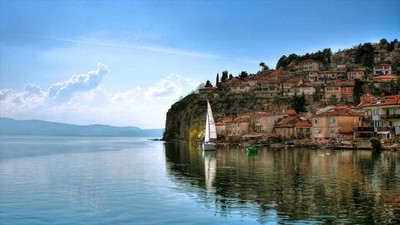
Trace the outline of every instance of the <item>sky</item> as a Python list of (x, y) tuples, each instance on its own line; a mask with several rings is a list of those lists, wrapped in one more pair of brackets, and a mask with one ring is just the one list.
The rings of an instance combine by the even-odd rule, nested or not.
[(141, 128), (165, 128), (166, 113), (172, 104), (208, 80), (215, 84), (216, 74), (226, 70), (234, 75), (244, 71), (255, 74), (260, 68), (259, 63), (264, 62), (273, 69), (279, 57), (293, 53), (302, 54), (330, 48), (335, 51), (367, 42), (377, 42), (384, 37), (389, 41), (400, 37), (400, 1), (338, 0), (332, 1), (312, 0), (280, 1), (224, 1), (175, 0), (163, 1), (72, 1), (30, 1), (0, 0), (0, 116), (18, 119), (35, 119), (84, 125), (91, 124), (104, 124), (118, 126), (137, 126)]

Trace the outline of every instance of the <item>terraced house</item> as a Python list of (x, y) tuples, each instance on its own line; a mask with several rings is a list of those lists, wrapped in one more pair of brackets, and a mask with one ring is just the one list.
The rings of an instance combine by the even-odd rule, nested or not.
[(362, 126), (356, 128), (355, 130), (361, 134), (355, 137), (361, 137), (362, 131), (369, 130), (365, 127), (371, 127), (370, 132), (371, 136), (375, 136), (382, 139), (395, 140), (400, 140), (400, 95), (388, 96), (384, 96), (378, 97), (367, 94), (367, 95), (362, 96), (361, 101), (362, 103), (357, 107), (360, 111), (364, 113)]
[(321, 113), (315, 114), (312, 118), (312, 138), (315, 143), (327, 141), (332, 140), (332, 141), (349, 140), (354, 140), (354, 127), (359, 126), (362, 116), (362, 114), (353, 111), (347, 107), (336, 107)]

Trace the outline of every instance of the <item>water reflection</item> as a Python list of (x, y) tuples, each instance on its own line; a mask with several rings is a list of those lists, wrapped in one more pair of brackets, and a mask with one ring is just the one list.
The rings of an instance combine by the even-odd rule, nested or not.
[(165, 143), (165, 149), (167, 164), (167, 171), (170, 177), (177, 185), (186, 187), (181, 190), (191, 195), (207, 207), (215, 210), (216, 214), (223, 216), (234, 214), (257, 217), (260, 223), (271, 221), (283, 223), (288, 222), (360, 223), (400, 223), (400, 154), (393, 152), (384, 152), (377, 154), (367, 151), (334, 151), (301, 149), (285, 150), (260, 149), (257, 155), (249, 155), (241, 149), (231, 149), (223, 148), (213, 153), (202, 152), (197, 146), (179, 143)]
[(204, 162), (205, 178), (206, 188), (208, 191), (212, 189), (215, 179), (217, 171), (217, 164), (216, 155), (216, 151), (205, 151), (203, 152)]

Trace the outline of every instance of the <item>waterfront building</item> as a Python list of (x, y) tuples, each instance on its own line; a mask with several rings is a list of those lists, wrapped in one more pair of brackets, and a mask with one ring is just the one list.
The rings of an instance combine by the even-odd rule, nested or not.
[(331, 141), (350, 140), (354, 139), (354, 132), (353, 128), (359, 126), (360, 121), (362, 117), (362, 114), (353, 111), (347, 107), (336, 107), (331, 109), (324, 112), (315, 114), (312, 119), (312, 138), (314, 142), (321, 142), (331, 140)]
[(363, 123), (359, 127), (355, 128), (357, 138), (368, 137), (367, 135), (362, 135), (363, 133), (368, 132), (369, 136), (373, 136), (377, 137), (381, 139), (394, 140), (400, 140), (400, 95), (386, 96), (377, 97), (368, 94), (362, 96), (360, 105), (355, 108), (364, 113), (363, 119)]

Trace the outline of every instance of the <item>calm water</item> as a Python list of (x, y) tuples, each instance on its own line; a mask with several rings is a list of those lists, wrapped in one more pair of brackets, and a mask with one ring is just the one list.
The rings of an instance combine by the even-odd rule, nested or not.
[(315, 223), (357, 223), (400, 224), (400, 153), (386, 152), (377, 155), (369, 151), (334, 151), (301, 149), (285, 150), (261, 149), (257, 155), (248, 156), (245, 151), (238, 149), (220, 149), (216, 152), (202, 152), (199, 146), (175, 143), (150, 142), (145, 139), (131, 138), (43, 137), (4, 137), (0, 138), (0, 224), (267, 224), (286, 223), (290, 224)]

